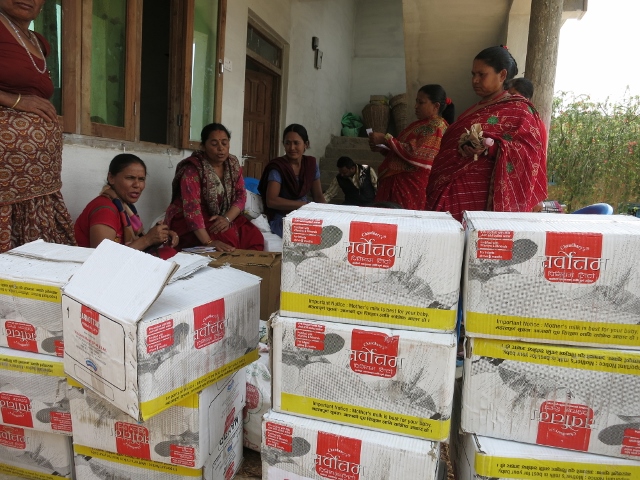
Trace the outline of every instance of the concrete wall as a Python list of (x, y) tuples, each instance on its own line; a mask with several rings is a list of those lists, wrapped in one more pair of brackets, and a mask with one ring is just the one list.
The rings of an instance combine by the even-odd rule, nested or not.
[(355, 114), (361, 115), (363, 107), (369, 102), (370, 95), (395, 95), (406, 92), (405, 54), (403, 28), (402, 0), (357, 0), (356, 4), (355, 33), (355, 52), (352, 65), (353, 73), (351, 86), (350, 111)]

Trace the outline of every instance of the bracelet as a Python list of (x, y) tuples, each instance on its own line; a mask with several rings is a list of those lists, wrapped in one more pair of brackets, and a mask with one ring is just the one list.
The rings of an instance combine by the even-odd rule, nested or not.
[(384, 137), (386, 141), (390, 141), (393, 137), (390, 133), (386, 133)]
[(14, 109), (20, 101), (21, 99), (21, 95), (19, 92), (17, 100), (16, 99), (15, 103), (9, 108)]
[(232, 225), (233, 222), (225, 215), (223, 217), (228, 221), (229, 225)]
[(211, 239), (206, 243), (205, 242), (204, 246), (208, 246), (212, 244), (214, 241), (215, 240)]

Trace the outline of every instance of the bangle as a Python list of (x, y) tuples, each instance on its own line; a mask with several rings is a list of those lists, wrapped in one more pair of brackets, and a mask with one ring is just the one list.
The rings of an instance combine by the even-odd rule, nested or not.
[(390, 141), (393, 137), (390, 133), (386, 133), (384, 137), (386, 141)]
[(223, 217), (228, 221), (229, 225), (232, 225), (232, 221), (225, 215)]
[(212, 244), (214, 240), (212, 239), (209, 240), (209, 241), (204, 244), (204, 246), (208, 246)]
[(21, 99), (21, 95), (19, 92), (17, 100), (16, 99), (15, 103), (9, 108), (14, 109), (20, 101)]

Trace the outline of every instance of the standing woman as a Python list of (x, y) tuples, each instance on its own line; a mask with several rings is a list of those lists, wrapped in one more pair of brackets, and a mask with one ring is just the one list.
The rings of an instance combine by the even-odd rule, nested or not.
[(28, 29), (31, 22), (36, 19), (46, 0), (0, 0), (0, 253), (34, 240), (41, 239), (49, 242), (74, 245), (73, 223), (64, 203), (61, 192), (62, 135), (55, 108), (49, 100), (54, 89), (46, 61), (50, 46), (42, 36)]
[(230, 132), (220, 123), (213, 123), (204, 127), (201, 133), (201, 151), (196, 151), (177, 165), (172, 187), (172, 200), (166, 212), (165, 223), (180, 236), (179, 249), (203, 245), (212, 246), (221, 251), (230, 252), (237, 248), (262, 251), (264, 247), (264, 239), (259, 229), (244, 217), (243, 212), (246, 201), (246, 191), (241, 167), (237, 158), (229, 154)]
[[(449, 211), (456, 219), (461, 220), (463, 211), (494, 211), (531, 212), (534, 206), (546, 198), (547, 190), (546, 165), (546, 129), (535, 108), (528, 100), (519, 95), (511, 95), (504, 89), (505, 83), (518, 73), (517, 64), (505, 46), (494, 46), (481, 51), (472, 62), (472, 87), (481, 100), (460, 115), (457, 120), (447, 131), (442, 141), (440, 152), (434, 162), (427, 191), (427, 210)], [(467, 144), (468, 131), (483, 131), (482, 143)]]
[(310, 145), (307, 130), (300, 124), (291, 124), (285, 128), (283, 136), (283, 143), (285, 150), (285, 155), (271, 160), (264, 169), (258, 187), (272, 232), (282, 237), (283, 233), (283, 216), (310, 202), (307, 196), (310, 192), (314, 201), (320, 203), (326, 203), (322, 191), (320, 179), (320, 172), (315, 157), (303, 155)]
[[(454, 119), (454, 107), (442, 86), (435, 84), (422, 86), (416, 95), (415, 113), (418, 120), (410, 124), (395, 138), (389, 134), (374, 132), (368, 137), (371, 150), (383, 153), (385, 158), (378, 170), (378, 190), (375, 198), (375, 202), (393, 202), (406, 209), (424, 210), (426, 200), (426, 189), (433, 161), (440, 148), (441, 139), (449, 123)], [(382, 148), (378, 146), (383, 145), (388, 148)]]

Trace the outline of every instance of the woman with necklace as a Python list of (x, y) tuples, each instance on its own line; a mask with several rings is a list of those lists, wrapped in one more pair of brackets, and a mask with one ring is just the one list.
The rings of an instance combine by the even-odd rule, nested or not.
[(180, 235), (179, 249), (198, 246), (211, 246), (220, 251), (229, 252), (237, 249), (264, 250), (264, 239), (259, 229), (245, 218), (243, 214), (246, 200), (246, 193), (241, 167), (237, 158), (229, 153), (230, 132), (220, 123), (213, 123), (204, 127), (201, 133), (201, 151), (196, 151), (177, 165), (172, 187), (172, 201), (166, 212), (165, 223)]
[[(517, 64), (505, 46), (494, 46), (481, 51), (472, 62), (472, 87), (481, 100), (461, 114), (445, 133), (439, 154), (435, 158), (427, 189), (427, 210), (448, 211), (457, 219), (461, 221), (463, 211), (498, 211), (531, 212), (534, 206), (546, 198), (547, 190), (546, 165), (546, 129), (535, 108), (530, 102), (520, 95), (510, 95), (505, 89), (505, 83), (518, 73)], [(470, 139), (469, 131), (475, 134), (475, 138)]]
[(63, 200), (61, 192), (62, 135), (55, 108), (49, 100), (54, 88), (47, 66), (46, 57), (50, 46), (42, 36), (29, 30), (30, 23), (37, 18), (46, 0), (0, 0), (0, 136), (2, 140), (0, 144), (0, 253), (34, 240), (41, 239), (50, 242), (74, 245), (73, 224)]

